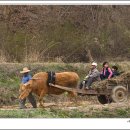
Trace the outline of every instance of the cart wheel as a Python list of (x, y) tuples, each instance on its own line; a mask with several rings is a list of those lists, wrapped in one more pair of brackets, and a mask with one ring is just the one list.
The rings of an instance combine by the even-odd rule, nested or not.
[(111, 97), (114, 102), (123, 102), (127, 100), (127, 89), (125, 87), (121, 86), (117, 86), (113, 88)]
[(97, 96), (98, 100), (101, 104), (105, 104), (110, 103), (112, 102), (111, 98), (110, 98), (105, 95), (101, 95)]

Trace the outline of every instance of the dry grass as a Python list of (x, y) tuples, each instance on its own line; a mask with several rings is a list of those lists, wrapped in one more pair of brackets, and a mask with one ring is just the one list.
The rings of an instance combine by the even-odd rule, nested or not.
[(6, 63), (7, 61), (7, 57), (2, 49), (1, 51), (0, 49), (0, 63)]

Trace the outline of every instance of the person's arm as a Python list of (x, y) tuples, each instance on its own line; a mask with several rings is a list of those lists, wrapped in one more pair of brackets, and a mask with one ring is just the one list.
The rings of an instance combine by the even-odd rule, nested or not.
[(98, 70), (94, 72), (88, 77), (90, 77), (94, 78), (99, 76), (100, 74), (100, 72)]
[(24, 78), (23, 76), (22, 83), (24, 84), (28, 82), (28, 81), (32, 79), (31, 75), (28, 75), (28, 76)]
[(102, 71), (101, 70), (100, 74), (103, 74), (103, 68)]
[(108, 79), (110, 79), (112, 77), (113, 73), (111, 69), (109, 68), (108, 67), (109, 74), (110, 72)]
[(32, 78), (31, 74), (30, 76), (29, 74), (28, 79), (31, 80)]
[(83, 79), (86, 80), (87, 80), (90, 75), (91, 72), (89, 71), (88, 75)]
[(83, 79), (86, 80), (87, 80), (89, 76), (88, 75)]
[(25, 80), (23, 76), (21, 83), (22, 82), (24, 85), (25, 81)]

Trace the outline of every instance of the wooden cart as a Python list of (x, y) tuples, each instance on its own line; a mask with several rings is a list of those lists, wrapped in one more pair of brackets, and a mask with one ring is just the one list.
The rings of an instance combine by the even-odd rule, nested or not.
[(110, 85), (105, 88), (108, 88), (104, 90), (96, 89), (91, 89), (87, 90), (83, 89), (84, 90), (78, 89), (80, 87), (74, 88), (70, 88), (58, 85), (55, 85), (50, 83), (49, 85), (53, 87), (54, 87), (65, 90), (66, 91), (74, 92), (81, 95), (82, 93), (82, 95), (86, 95), (97, 96), (98, 100), (101, 104), (104, 104), (114, 102), (123, 102), (127, 100), (128, 98), (129, 86), (127, 85), (117, 85), (119, 86)]

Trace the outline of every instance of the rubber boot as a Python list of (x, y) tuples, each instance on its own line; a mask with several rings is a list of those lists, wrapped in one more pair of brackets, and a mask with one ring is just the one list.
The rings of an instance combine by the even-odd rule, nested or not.
[(22, 100), (19, 100), (19, 109), (24, 109), (28, 107), (25, 106), (26, 98)]
[(31, 92), (28, 96), (28, 99), (31, 104), (33, 107), (33, 108), (37, 108), (37, 106), (35, 98), (33, 96)]

